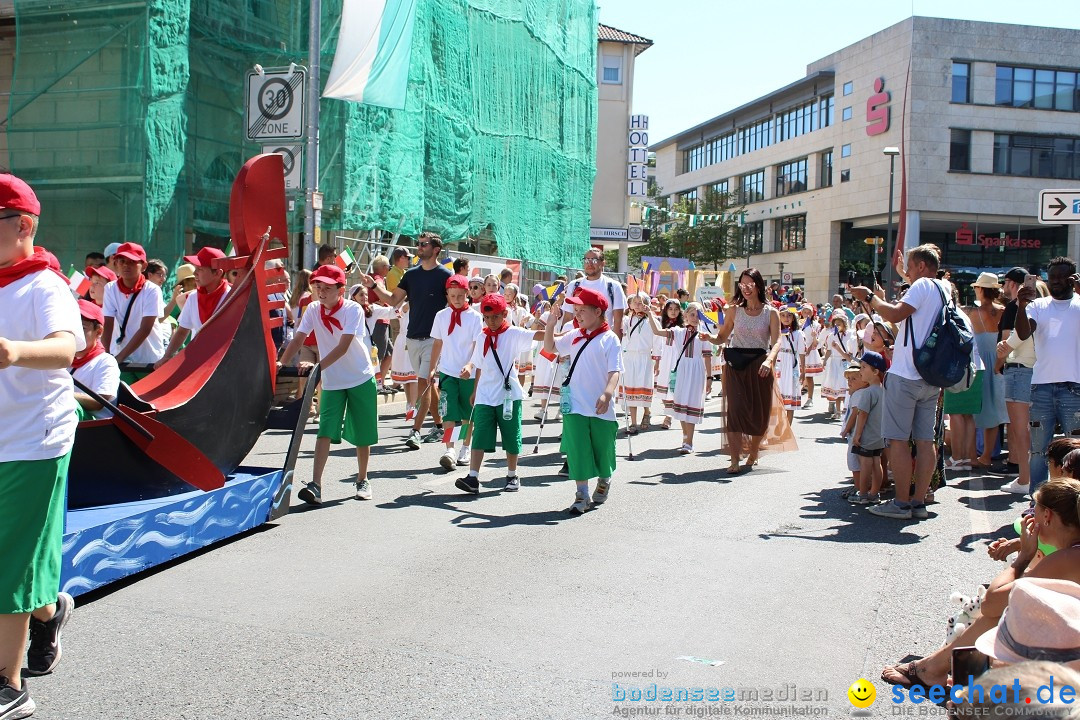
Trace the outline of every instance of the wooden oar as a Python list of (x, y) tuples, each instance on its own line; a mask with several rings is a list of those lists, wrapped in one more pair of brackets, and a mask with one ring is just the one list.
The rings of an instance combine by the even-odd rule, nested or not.
[(113, 420), (118, 429), (149, 457), (187, 483), (203, 491), (215, 490), (224, 486), (225, 478), (221, 471), (196, 447), (168, 426), (142, 413), (117, 405), (98, 394), (73, 377), (74, 384), (82, 391), (113, 413)]

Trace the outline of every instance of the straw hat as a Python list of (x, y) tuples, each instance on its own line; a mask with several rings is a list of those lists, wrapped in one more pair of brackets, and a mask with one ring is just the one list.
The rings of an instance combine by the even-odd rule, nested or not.
[(1074, 669), (1080, 669), (1080, 585), (1070, 581), (1048, 578), (1021, 578), (1015, 582), (1009, 595), (1008, 606), (999, 621), (997, 627), (986, 632), (975, 641), (976, 649), (989, 656), (1011, 664), (1031, 660), (1043, 660), (1062, 663)]
[(972, 287), (978, 287), (986, 289), (1000, 289), (1001, 285), (996, 275), (989, 272), (981, 272), (975, 282), (972, 283)]
[(178, 267), (176, 273), (176, 282), (179, 283), (189, 279), (194, 278), (194, 271), (195, 269), (193, 265), (184, 263)]

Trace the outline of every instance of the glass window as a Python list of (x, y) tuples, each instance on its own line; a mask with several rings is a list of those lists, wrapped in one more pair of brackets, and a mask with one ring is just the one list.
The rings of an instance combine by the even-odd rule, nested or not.
[(970, 63), (953, 62), (952, 67), (952, 102), (957, 103), (971, 103), (970, 86)]
[(606, 84), (622, 84), (622, 56), (618, 55), (605, 55), (603, 57), (603, 63), (602, 82)]
[(831, 149), (822, 153), (821, 158), (820, 187), (830, 187), (833, 183), (833, 151)]
[(1078, 108), (1075, 104), (1076, 86), (1077, 73), (1069, 71), (1057, 71), (1056, 77), (1054, 107), (1059, 110), (1073, 111)]
[(970, 171), (970, 154), (971, 134), (971, 130), (951, 129), (950, 156), (950, 170), (966, 172)]
[(728, 193), (728, 181), (725, 180), (714, 184), (710, 187), (711, 191), (719, 195), (726, 196)]
[(851, 144), (843, 144), (841, 150), (841, 157), (844, 158), (850, 157), (851, 153)]
[(1042, 109), (1053, 109), (1055, 96), (1055, 71), (1051, 70), (1035, 70), (1035, 84), (1034, 107)]
[(1057, 178), (1074, 180), (1080, 179), (1080, 166), (1077, 161), (1080, 148), (1080, 137), (1061, 137), (999, 133), (995, 135), (993, 169), (994, 174), (1019, 176)]
[(1012, 105), (1012, 68), (1005, 66), (997, 66), (996, 71), (996, 88), (995, 103), (998, 105)]
[(843, 84), (843, 96), (847, 96), (853, 93), (853, 81), (849, 81)]
[(806, 215), (799, 215), (777, 219), (776, 236), (776, 247), (778, 251), (787, 251), (805, 249), (806, 245)]
[(747, 223), (742, 227), (743, 255), (760, 254), (763, 252), (763, 233), (764, 221)]
[(807, 159), (803, 158), (776, 166), (776, 198), (807, 190)]
[(693, 203), (696, 207), (697, 194), (697, 190), (693, 189), (677, 194), (676, 199), (676, 203)]
[(852, 107), (849, 106), (842, 109), (842, 121), (849, 121), (852, 117)]
[(850, 169), (846, 169), (841, 171), (840, 176), (840, 182), (843, 183), (850, 181)]
[(740, 180), (740, 190), (739, 199), (740, 203), (746, 204), (758, 202), (764, 199), (764, 170), (759, 171), (742, 176)]
[(831, 94), (822, 98), (820, 102), (820, 119), (821, 127), (828, 127), (832, 125), (834, 120), (834, 98)]

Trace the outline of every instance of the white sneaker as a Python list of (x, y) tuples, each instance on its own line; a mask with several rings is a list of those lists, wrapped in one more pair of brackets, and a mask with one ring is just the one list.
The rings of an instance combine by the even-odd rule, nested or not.
[(802, 409), (809, 409), (813, 407), (813, 400), (812, 398), (808, 398), (802, 406)]
[(439, 463), (442, 468), (446, 470), (453, 470), (456, 466), (456, 454), (453, 448), (451, 447), (446, 449), (440, 458)]
[(540, 409), (533, 416), (535, 420), (539, 421), (544, 420), (546, 421), (546, 414), (547, 414), (545, 409)]
[(602, 504), (607, 500), (610, 490), (610, 480), (605, 481), (599, 481), (592, 495), (592, 502), (595, 507)]
[(372, 500), (372, 493), (369, 482), (366, 478), (362, 480), (358, 480), (355, 485), (355, 498), (359, 500)]
[(575, 495), (575, 502), (570, 506), (569, 511), (571, 515), (580, 515), (589, 510), (590, 505), (588, 496), (582, 492), (577, 492)]
[(457, 466), (465, 466), (469, 464), (471, 451), (470, 447), (466, 445), (463, 445), (458, 453), (456, 461)]
[(422, 440), (419, 431), (414, 429), (410, 433), (405, 442), (406, 446), (413, 450), (419, 450)]
[(1000, 488), (1001, 490), (1008, 493), (1023, 495), (1027, 494), (1030, 489), (1030, 484), (1019, 484), (1018, 478)]
[(504, 487), (504, 491), (511, 492), (517, 492), (520, 488), (520, 482), (518, 476), (509, 477), (509, 475), (506, 479), (506, 483)]

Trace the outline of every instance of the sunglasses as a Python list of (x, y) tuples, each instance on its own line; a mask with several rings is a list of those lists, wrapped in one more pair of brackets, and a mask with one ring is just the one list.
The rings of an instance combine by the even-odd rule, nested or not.
[(602, 258), (592, 257), (583, 257), (583, 262), (587, 264), (595, 264), (600, 263), (604, 260)]
[(432, 243), (428, 241), (421, 241), (417, 244), (419, 248), (423, 248), (428, 247), (432, 245)]

